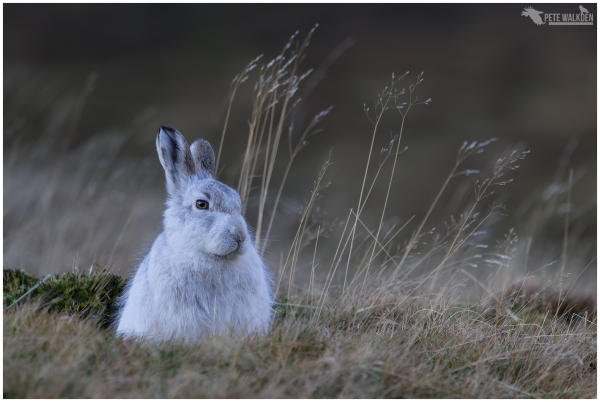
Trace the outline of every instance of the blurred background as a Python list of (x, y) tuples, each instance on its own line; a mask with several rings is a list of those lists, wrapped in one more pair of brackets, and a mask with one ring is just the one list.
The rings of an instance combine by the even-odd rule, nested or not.
[[(202, 136), (217, 148), (224, 125), (232, 79), (256, 56), (265, 54), (259, 64), (275, 58), (296, 29), (301, 39), (318, 22), (300, 72), (315, 68), (298, 91), (302, 100), (295, 115), (294, 139), (315, 113), (335, 106), (318, 126), (322, 129), (298, 155), (286, 182), (266, 257), (275, 272), (295, 233), (302, 208), (331, 149), (333, 163), (324, 179), (332, 184), (319, 195), (317, 219), (330, 228), (329, 239), (320, 240), (318, 259), (325, 259), (335, 247), (350, 208), (356, 209), (374, 127), (364, 113), (364, 104), (371, 108), (392, 76), (410, 71), (404, 88), (423, 70), (425, 78), (417, 92), (433, 102), (411, 109), (401, 140), (401, 149), (408, 147), (398, 158), (383, 231), (417, 216), (394, 241), (398, 247), (404, 246), (428, 209), (452, 167), (462, 142), (498, 139), (465, 163), (465, 168), (484, 170), (512, 149), (532, 151), (509, 176), (514, 182), (496, 189), (494, 200), (507, 206), (482, 241), (498, 247), (508, 230), (514, 227), (527, 259), (518, 269), (536, 269), (562, 258), (565, 212), (569, 211), (568, 273), (579, 271), (596, 255), (596, 215), (597, 43), (596, 26), (538, 26), (522, 14), (523, 5), (357, 4), (346, 5), (134, 4), (4, 4), (4, 268), (20, 268), (37, 275), (87, 269), (95, 263), (121, 273), (130, 272), (158, 232), (165, 198), (164, 177), (155, 149), (155, 136), (159, 125), (174, 126), (190, 141)], [(246, 142), (255, 76), (251, 74), (234, 99), (221, 160), (220, 180), (236, 188)], [(427, 231), (459, 216), (471, 198), (475, 175), (453, 179), (425, 227)], [(361, 219), (373, 230), (377, 228), (391, 169), (390, 161), (384, 167)], [(368, 184), (372, 181), (380, 151), (400, 129), (399, 114), (386, 113), (377, 133)], [(286, 139), (276, 165), (271, 194), (275, 192), (289, 158)], [(578, 5), (536, 4), (537, 11), (578, 13)], [(250, 195), (247, 222), (256, 227), (256, 189)], [(595, 289), (595, 265), (584, 274), (584, 282)], [(569, 169), (573, 169), (571, 204), (567, 204)], [(583, 5), (596, 15), (596, 4)]]

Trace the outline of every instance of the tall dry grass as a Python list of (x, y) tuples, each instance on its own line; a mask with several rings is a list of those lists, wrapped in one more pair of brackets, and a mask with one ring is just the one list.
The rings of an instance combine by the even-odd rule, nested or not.
[[(567, 186), (559, 174), (551, 185), (554, 189), (550, 202), (541, 205), (543, 219), (532, 213), (537, 221), (530, 225), (536, 229), (528, 234), (528, 242), (524, 247), (513, 228), (504, 240), (492, 234), (492, 223), (505, 213), (505, 206), (494, 199), (496, 191), (512, 182), (514, 173), (530, 151), (525, 150), (511, 151), (480, 169), (468, 168), (471, 156), (482, 153), (495, 138), (482, 142), (465, 142), (458, 148), (455, 163), (417, 227), (400, 242), (402, 231), (414, 217), (397, 229), (390, 225), (385, 230), (390, 195), (399, 156), (403, 151), (401, 144), (406, 122), (413, 108), (429, 104), (432, 100), (419, 94), (419, 87), (424, 79), (424, 72), (411, 79), (408, 72), (399, 76), (392, 74), (390, 83), (380, 91), (373, 106), (364, 106), (366, 116), (373, 125), (370, 148), (365, 154), (366, 164), (356, 208), (351, 208), (344, 222), (330, 222), (313, 215), (313, 211), (327, 186), (326, 169), (333, 161), (331, 154), (315, 180), (313, 190), (300, 212), (300, 218), (290, 247), (280, 258), (278, 270), (278, 289), (287, 287), (285, 294), (289, 299), (297, 286), (313, 289), (320, 286), (325, 296), (333, 286), (333, 281), (341, 281), (341, 297), (345, 298), (359, 287), (361, 295), (366, 288), (410, 279), (421, 290), (427, 288), (430, 294), (439, 291), (437, 285), (462, 272), (463, 278), (473, 278), (471, 289), (488, 293), (499, 284), (502, 299), (506, 289), (529, 274), (521, 270), (522, 261), (510, 263), (526, 250), (525, 260), (529, 259), (532, 242), (543, 236), (540, 230), (547, 225), (552, 211), (559, 205), (569, 211), (572, 176)], [(253, 191), (257, 194), (256, 246), (264, 251), (276, 216), (282, 189), (294, 160), (317, 124), (331, 109), (320, 113), (303, 129), (294, 131), (294, 108), (288, 109), (289, 104), (298, 105), (302, 100), (293, 98), (311, 70), (300, 72), (299, 68), (315, 28), (302, 40), (297, 39), (297, 33), (290, 38), (280, 55), (260, 67), (253, 92), (254, 101), (243, 165), (238, 187), (246, 202)], [(472, 183), (472, 192), (463, 190), (461, 210), (440, 228), (429, 220), (445, 192), (451, 191), (452, 184), (464, 178)], [(328, 270), (315, 270), (318, 240), (322, 233), (331, 234), (331, 225), (343, 229), (334, 251), (330, 252), (331, 264)], [(388, 147), (381, 150), (378, 160), (374, 148), (383, 116), (397, 113), (398, 133), (392, 136)], [(375, 187), (380, 180), (385, 180), (386, 193), (382, 205), (376, 206), (381, 212), (377, 223), (364, 222), (361, 217)], [(569, 217), (568, 211), (565, 217), (560, 269), (550, 281), (560, 285), (555, 289), (560, 302), (567, 277), (565, 271), (568, 257)], [(288, 152), (282, 154), (289, 159), (281, 181), (277, 186), (271, 183), (273, 163), (282, 153), (279, 145), (283, 131), (288, 131)], [(242, 81), (249, 80), (251, 70), (258, 66), (256, 58), (233, 80), (230, 107)], [(581, 270), (590, 261), (592, 253), (582, 248), (588, 260), (572, 263), (573, 271)], [(299, 284), (293, 283), (300, 262), (305, 274)], [(265, 235), (262, 229), (265, 218), (270, 220)], [(269, 197), (271, 187), (277, 189), (276, 198)], [(260, 180), (260, 186), (252, 187), (253, 179)], [(494, 240), (498, 241), (494, 251), (490, 245)], [(546, 267), (540, 263), (534, 273)], [(321, 284), (313, 283), (320, 275)], [(271, 204), (270, 217), (265, 212)], [(309, 245), (314, 245), (314, 249), (304, 249)], [(481, 279), (482, 272), (489, 277)]]

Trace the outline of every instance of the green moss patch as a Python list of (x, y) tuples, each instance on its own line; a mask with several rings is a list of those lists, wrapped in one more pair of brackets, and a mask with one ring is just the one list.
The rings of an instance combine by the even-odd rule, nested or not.
[(4, 269), (3, 274), (3, 298), (5, 308), (10, 307), (21, 297), (38, 284), (20, 303), (27, 299), (40, 299), (42, 308), (46, 308), (50, 311), (57, 311), (63, 314), (79, 316), (83, 318), (88, 317), (99, 317), (100, 324), (104, 327), (108, 326), (116, 313), (116, 302), (123, 289), (125, 282), (125, 278), (101, 270), (89, 274), (75, 273), (69, 273), (54, 275), (43, 281), (21, 270)]

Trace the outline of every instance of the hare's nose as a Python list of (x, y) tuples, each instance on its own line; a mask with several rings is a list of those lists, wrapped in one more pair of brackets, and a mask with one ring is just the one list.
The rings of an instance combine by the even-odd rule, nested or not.
[(234, 231), (233, 233), (232, 231), (232, 236), (234, 239), (238, 244), (238, 245), (244, 242), (245, 240), (245, 234), (241, 231)]

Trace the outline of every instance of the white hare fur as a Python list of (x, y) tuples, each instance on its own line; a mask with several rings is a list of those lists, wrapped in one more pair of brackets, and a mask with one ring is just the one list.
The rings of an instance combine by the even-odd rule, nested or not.
[[(271, 277), (252, 243), (246, 223), (241, 213), (241, 199), (236, 191), (215, 179), (215, 155), (208, 141), (198, 139), (190, 147), (181, 133), (163, 125), (158, 132), (156, 143), (160, 161), (165, 171), (168, 196), (163, 223), (164, 228), (139, 266), (120, 301), (120, 309), (117, 321), (117, 334), (127, 337), (142, 337), (158, 341), (174, 338), (192, 340), (215, 333), (243, 334), (266, 331), (270, 323), (273, 297)], [(208, 201), (208, 209), (199, 209), (197, 201)]]

